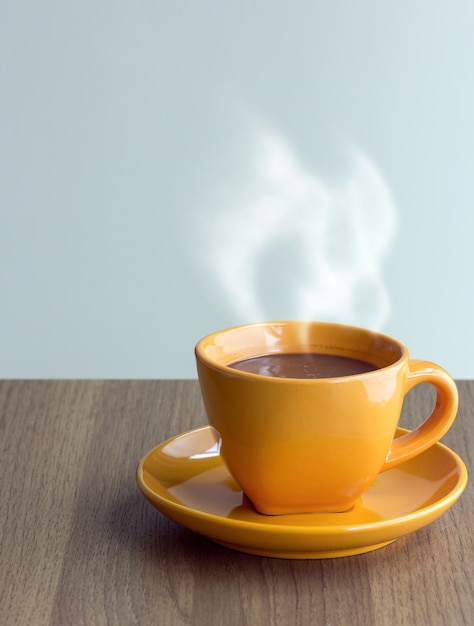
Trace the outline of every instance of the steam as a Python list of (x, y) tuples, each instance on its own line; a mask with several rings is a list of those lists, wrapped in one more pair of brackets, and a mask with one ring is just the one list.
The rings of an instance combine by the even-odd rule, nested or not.
[(240, 322), (290, 318), (340, 321), (381, 329), (390, 314), (389, 297), (382, 278), (382, 267), (396, 229), (396, 213), (389, 189), (377, 169), (363, 153), (353, 148), (348, 151), (348, 175), (336, 181), (324, 181), (316, 174), (306, 169), (286, 141), (276, 133), (260, 132), (256, 137), (248, 174), (243, 181), (238, 181), (222, 190), (216, 200), (216, 207), (206, 219), (204, 260), (217, 287)]

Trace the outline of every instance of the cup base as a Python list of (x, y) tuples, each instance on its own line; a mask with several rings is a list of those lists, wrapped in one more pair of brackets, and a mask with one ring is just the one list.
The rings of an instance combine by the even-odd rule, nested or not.
[(330, 514), (346, 513), (354, 508), (355, 503), (353, 502), (348, 505), (350, 506), (336, 506), (333, 504), (323, 505), (323, 504), (303, 506), (284, 506), (263, 504), (259, 503), (258, 505), (247, 495), (243, 493), (243, 503), (246, 504), (254, 509), (256, 513), (267, 516), (301, 515), (302, 514), (325, 514), (332, 513)]

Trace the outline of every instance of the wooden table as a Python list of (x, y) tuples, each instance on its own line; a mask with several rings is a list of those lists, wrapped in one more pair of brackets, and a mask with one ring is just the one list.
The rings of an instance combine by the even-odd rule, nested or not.
[[(145, 500), (135, 484), (135, 469), (140, 458), (161, 441), (206, 422), (197, 381), (4, 381), (0, 383), (1, 482), (0, 515), (0, 624), (7, 625), (145, 624), (174, 625), (312, 624), (321, 626), (402, 624), (443, 625), (471, 624), (474, 617), (473, 493), (469, 484), (458, 502), (447, 513), (427, 527), (373, 553), (337, 559), (292, 561), (254, 556), (228, 550), (168, 520)], [(443, 440), (471, 467), (474, 447), (474, 382), (459, 382), (461, 405), (456, 423)], [(401, 424), (410, 428), (426, 413), (431, 391), (423, 386), (408, 395)]]

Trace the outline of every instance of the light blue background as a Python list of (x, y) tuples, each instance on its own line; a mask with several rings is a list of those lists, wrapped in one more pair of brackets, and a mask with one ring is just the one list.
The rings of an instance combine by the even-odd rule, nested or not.
[[(262, 125), (285, 139), (306, 169), (329, 181), (342, 176), (347, 164), (343, 145), (353, 144), (370, 159), (391, 191), (399, 223), (381, 270), (391, 309), (382, 329), (407, 344), (413, 357), (437, 361), (458, 378), (474, 378), (472, 352), (474, 233), (474, 11), (472, 2), (348, 2), (237, 2), (87, 1), (83, 2), (3, 0), (0, 7), (0, 175), (0, 377), (100, 377), (155, 378), (195, 377), (193, 346), (207, 332), (249, 320), (231, 304), (202, 260), (202, 243), (217, 195), (245, 180), (255, 129)], [(288, 265), (273, 249), (273, 272), (264, 279), (267, 318), (291, 317), (292, 310), (276, 275)]]

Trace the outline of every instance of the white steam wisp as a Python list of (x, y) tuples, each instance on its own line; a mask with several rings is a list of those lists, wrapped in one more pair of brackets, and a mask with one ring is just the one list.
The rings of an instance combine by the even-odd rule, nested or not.
[(305, 168), (289, 145), (276, 133), (262, 132), (257, 136), (248, 176), (221, 191), (215, 206), (206, 219), (204, 261), (223, 296), (239, 318), (238, 322), (288, 318), (326, 320), (358, 324), (380, 330), (390, 313), (389, 297), (382, 278), (382, 263), (387, 254), (396, 229), (396, 213), (389, 189), (375, 166), (359, 150), (349, 150), (349, 175), (337, 181), (326, 182)]

